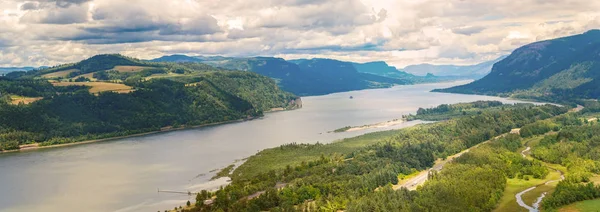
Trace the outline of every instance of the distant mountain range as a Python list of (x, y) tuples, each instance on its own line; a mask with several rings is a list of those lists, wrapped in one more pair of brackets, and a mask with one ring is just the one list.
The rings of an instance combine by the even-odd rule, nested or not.
[(497, 62), (507, 57), (503, 56), (498, 59), (481, 63), (474, 65), (461, 66), (457, 65), (437, 65), (425, 64), (411, 65), (399, 70), (401, 71), (419, 76), (425, 76), (428, 74), (432, 74), (436, 76), (449, 76), (466, 78), (473, 79), (479, 79), (485, 76), (491, 72), (492, 66)]
[[(38, 68), (34, 67), (0, 67), (0, 75), (4, 75), (10, 73), (10, 72), (21, 71), (28, 71), (33, 70)], [(40, 68), (47, 68), (45, 67), (37, 67)]]
[(236, 58), (230, 57), (194, 57), (183, 55), (170, 55), (151, 60), (152, 62), (203, 63), (224, 69), (250, 71), (270, 77), (276, 80), (283, 89), (298, 95), (318, 95), (339, 92), (372, 88), (382, 88), (396, 85), (445, 81), (460, 79), (457, 77), (437, 77), (432, 75), (422, 76), (418, 76), (400, 71), (393, 67), (382, 61), (363, 63), (358, 63), (319, 58), (309, 59), (285, 60), (281, 58), (267, 57)]
[(447, 92), (496, 95), (555, 101), (569, 100), (583, 98), (600, 98), (600, 30), (592, 30), (583, 34), (532, 43), (516, 49), (511, 55), (495, 64), (490, 74), (481, 79), (469, 84), (436, 91)]

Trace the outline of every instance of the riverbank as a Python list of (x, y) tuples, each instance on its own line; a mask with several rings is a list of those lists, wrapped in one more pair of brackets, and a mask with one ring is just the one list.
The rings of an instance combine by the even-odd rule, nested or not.
[(174, 128), (170, 126), (164, 127), (159, 130), (133, 134), (129, 135), (106, 138), (101, 139), (87, 140), (78, 142), (59, 144), (44, 146), (40, 146), (40, 143), (32, 144), (20, 145), (20, 149), (16, 150), (8, 150), (0, 151), (0, 153), (18, 152), (25, 151), (37, 150), (42, 149), (64, 147), (78, 145), (94, 143), (98, 142), (109, 141), (128, 138), (137, 137), (156, 134), (191, 129), (196, 129), (206, 127), (228, 124), (249, 121), (250, 121), (255, 119), (259, 117), (252, 117), (250, 118), (225, 121), (207, 124), (197, 125)]
[(99, 139), (87, 140), (77, 142), (60, 144), (51, 145), (45, 146), (40, 146), (40, 143), (19, 145), (20, 149), (12, 150), (6, 150), (0, 151), (0, 154), (3, 153), (20, 152), (51, 148), (65, 147), (70, 146), (87, 144), (99, 142), (116, 140), (121, 139), (143, 136), (156, 134), (177, 131), (189, 129), (194, 129), (212, 126), (241, 122), (250, 121), (259, 117), (249, 117), (251, 118), (232, 120), (200, 125), (188, 126), (174, 128), (170, 126), (164, 127), (159, 130), (133, 134), (129, 135), (121, 136)]
[[(219, 125), (240, 122), (249, 121), (263, 116), (258, 117), (248, 117), (248, 118), (232, 120), (206, 124), (180, 127), (175, 128), (171, 126), (162, 127), (160, 130), (137, 133), (129, 135), (98, 139), (80, 141), (76, 142), (43, 146), (39, 145), (42, 143), (26, 144), (20, 145), (19, 149), (11, 150), (0, 150), (0, 154), (3, 153), (16, 152), (36, 150), (48, 148), (53, 148), (62, 147), (85, 144), (107, 141), (136, 137), (155, 134), (175, 131), (189, 129), (194, 129), (199, 128)], [(263, 111), (263, 114), (301, 109), (302, 107), (302, 101), (300, 96), (288, 103), (288, 107), (284, 108), (283, 107), (275, 108), (265, 111)]]
[(344, 132), (349, 132), (365, 130), (369, 129), (380, 128), (386, 128), (401, 124), (407, 121), (405, 118), (401, 118), (403, 119), (395, 119), (390, 121), (382, 122), (374, 124), (359, 126), (355, 126), (353, 127), (349, 126), (334, 130), (333, 132), (337, 133)]

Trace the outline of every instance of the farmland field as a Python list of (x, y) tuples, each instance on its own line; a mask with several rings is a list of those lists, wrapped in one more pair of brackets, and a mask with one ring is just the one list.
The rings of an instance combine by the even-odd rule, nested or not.
[(120, 72), (138, 72), (151, 67), (139, 66), (116, 66), (112, 69)]
[(107, 91), (113, 91), (119, 93), (127, 93), (132, 91), (132, 87), (122, 84), (103, 82), (56, 82), (58, 83), (53, 83), (54, 86), (63, 86), (78, 85), (89, 86), (91, 87), (90, 92), (91, 93), (97, 93)]
[(28, 97), (13, 95), (11, 95), (11, 104), (17, 105), (21, 103), (25, 104), (29, 104), (38, 100), (42, 99), (42, 97)]
[(79, 71), (78, 69), (70, 69), (68, 70), (60, 71), (47, 74), (42, 75), (43, 78), (52, 78), (65, 77), (72, 72)]

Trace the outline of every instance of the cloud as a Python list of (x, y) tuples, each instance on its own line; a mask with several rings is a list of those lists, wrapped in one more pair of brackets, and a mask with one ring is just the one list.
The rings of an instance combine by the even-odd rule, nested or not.
[(479, 0), (457, 1), (435, 0), (240, 0), (216, 1), (212, 0), (0, 0), (0, 25), (5, 26), (0, 29), (0, 62), (5, 65), (55, 65), (59, 63), (72, 62), (100, 53), (119, 53), (147, 59), (165, 54), (181, 53), (199, 55), (254, 56), (276, 56), (288, 58), (309, 57), (329, 57), (356, 61), (383, 60), (400, 67), (423, 62), (438, 64), (442, 63), (473, 64), (509, 53), (522, 45), (532, 42), (580, 33), (600, 27), (600, 2), (584, 0), (521, 0), (519, 4), (506, 0)]
[[(20, 21), (24, 23), (43, 24), (66, 24), (83, 23), (88, 21), (88, 6), (89, 5), (85, 4), (66, 7), (61, 7), (43, 8), (37, 5), (34, 9), (30, 9), (21, 17)], [(29, 2), (21, 6), (23, 10), (23, 6), (33, 2)], [(32, 8), (32, 6), (25, 6), (28, 8)]]
[(26, 2), (24, 3), (20, 6), (21, 11), (22, 10), (36, 10), (40, 8), (39, 2)]
[(463, 26), (465, 27), (461, 27), (453, 28), (452, 31), (453, 32), (457, 34), (467, 35), (471, 35), (474, 34), (479, 33), (485, 29), (484, 27), (476, 26)]

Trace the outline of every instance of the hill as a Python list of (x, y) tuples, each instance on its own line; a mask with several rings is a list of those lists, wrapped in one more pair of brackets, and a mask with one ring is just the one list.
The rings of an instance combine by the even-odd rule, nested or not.
[(582, 98), (586, 99), (590, 98), (595, 99), (600, 98), (600, 30), (593, 30), (582, 34), (533, 43), (516, 49), (511, 55), (495, 64), (490, 74), (483, 78), (469, 84), (446, 89), (436, 90), (442, 92), (451, 92), (508, 96), (554, 101), (562, 101)]
[[(212, 124), (261, 116), (263, 112), (275, 108), (293, 108), (300, 107), (297, 97), (290, 93), (282, 91), (272, 79), (250, 72), (222, 70), (201, 64), (150, 63), (117, 55), (98, 55), (77, 63), (63, 65), (51, 68), (11, 74), (7, 77), (0, 77), (0, 150), (18, 149), (20, 145), (33, 142), (43, 145), (49, 145), (115, 137), (179, 127)], [(68, 72), (77, 74), (75, 79), (57, 76), (73, 69), (79, 70)], [(14, 101), (16, 97), (20, 99), (32, 99), (25, 104)], [(153, 73), (146, 70), (160, 70), (160, 73)], [(90, 82), (88, 76), (93, 76), (94, 81)], [(48, 78), (48, 74), (54, 74), (55, 77)], [(123, 80), (117, 77), (128, 76)], [(103, 77), (100, 73), (108, 74)], [(145, 67), (141, 69), (133, 67)]]
[(417, 76), (408, 73), (402, 72), (382, 61), (363, 63), (357, 63), (328, 59), (317, 58), (313, 59), (307, 59), (285, 60), (281, 58), (267, 57), (238, 58), (224, 57), (193, 57), (181, 55), (173, 55), (155, 59), (150, 61), (164, 61), (184, 63), (189, 62), (198, 62), (221, 68), (232, 70), (241, 70), (254, 72), (275, 79), (283, 89), (298, 95), (318, 95), (362, 89), (388, 87), (399, 84), (409, 84), (453, 80), (457, 77), (439, 77), (431, 75), (425, 77)]
[(382, 76), (392, 78), (411, 78), (415, 77), (414, 75), (401, 71), (392, 66), (389, 66), (386, 62), (382, 61), (374, 61), (376, 62), (358, 63), (353, 63), (353, 65), (359, 72)]
[(507, 57), (503, 56), (495, 60), (485, 62), (474, 65), (463, 66), (453, 65), (437, 65), (425, 64), (411, 65), (399, 70), (404, 72), (409, 73), (420, 76), (424, 76), (429, 73), (438, 76), (450, 76), (466, 78), (473, 79), (479, 79), (490, 73), (493, 65), (497, 62)]
[(9, 73), (19, 71), (28, 71), (36, 69), (35, 67), (0, 67), (0, 76), (2, 76)]
[(165, 55), (167, 56), (162, 56), (162, 57), (150, 60), (152, 62), (200, 62), (204, 60), (197, 58), (184, 55)]
[(267, 57), (239, 58), (211, 57), (204, 59), (203, 63), (217, 67), (232, 70), (240, 70), (254, 72), (275, 79), (281, 88), (285, 90), (301, 96), (314, 95), (318, 95), (355, 90), (374, 88), (390, 87), (397, 84), (411, 84), (411, 80), (396, 79), (358, 72), (352, 63), (327, 59), (311, 59), (288, 61), (281, 58)]

